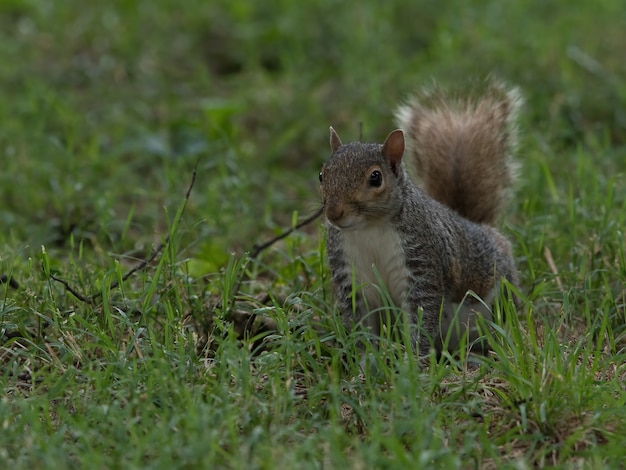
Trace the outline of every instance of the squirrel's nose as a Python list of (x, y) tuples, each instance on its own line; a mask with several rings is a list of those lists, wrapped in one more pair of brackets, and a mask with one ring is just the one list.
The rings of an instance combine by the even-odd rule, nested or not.
[(325, 213), (328, 220), (332, 222), (336, 222), (340, 220), (344, 217), (345, 213), (345, 209), (342, 204), (338, 203), (333, 203), (331, 204), (327, 203), (325, 207)]

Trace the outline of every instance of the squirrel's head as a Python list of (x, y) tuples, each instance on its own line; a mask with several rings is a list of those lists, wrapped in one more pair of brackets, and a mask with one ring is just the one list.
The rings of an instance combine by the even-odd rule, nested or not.
[(331, 157), (323, 166), (319, 174), (325, 214), (329, 223), (340, 229), (354, 229), (371, 222), (386, 221), (397, 212), (401, 202), (399, 180), (405, 177), (401, 163), (405, 144), (403, 130), (396, 130), (390, 133), (382, 145), (356, 142), (344, 145), (335, 131), (331, 126), (330, 133)]

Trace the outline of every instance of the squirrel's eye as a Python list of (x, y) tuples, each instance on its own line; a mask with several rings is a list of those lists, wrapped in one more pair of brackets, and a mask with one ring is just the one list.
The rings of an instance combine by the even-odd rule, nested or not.
[(370, 186), (375, 187), (380, 187), (382, 183), (382, 175), (380, 171), (376, 170), (371, 173), (369, 178), (369, 182)]
[(323, 182), (323, 178), (322, 171), (320, 171), (319, 174), (319, 180), (321, 184)]

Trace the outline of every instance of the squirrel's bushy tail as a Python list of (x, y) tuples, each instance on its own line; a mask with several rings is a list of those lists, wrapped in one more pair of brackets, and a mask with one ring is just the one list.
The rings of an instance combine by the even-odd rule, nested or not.
[(516, 165), (513, 159), (517, 138), (516, 120), (519, 109), (523, 101), (517, 89), (505, 87), (502, 83), (490, 80), (483, 89), (464, 96), (447, 93), (436, 85), (413, 96), (396, 114), (399, 125), (405, 132), (407, 145), (404, 160), (411, 175), (430, 196), (451, 208), (467, 219), (481, 223), (493, 224), (498, 218), (504, 207), (516, 177)]

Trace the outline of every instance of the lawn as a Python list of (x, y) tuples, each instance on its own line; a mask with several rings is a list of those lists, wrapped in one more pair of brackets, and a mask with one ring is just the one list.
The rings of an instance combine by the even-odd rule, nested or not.
[[(8, 0), (0, 2), (0, 355), (0, 463), (9, 468), (622, 468), (626, 459), (626, 64), (626, 11), (621, 0), (481, 1), (307, 2), (224, 0), (80, 1)], [(393, 111), (414, 90), (434, 79), (448, 86), (460, 86), (492, 74), (519, 87), (527, 100), (520, 120), (520, 182), (501, 229), (512, 240), (520, 273), (522, 306), (489, 331), (493, 352), (469, 368), (464, 354), (442, 358), (421, 369), (398, 342), (384, 341), (372, 352), (378, 366), (374, 374), (360, 375), (358, 341), (338, 324), (330, 286), (322, 222), (317, 218), (272, 245), (262, 245), (319, 210), (318, 171), (329, 154), (327, 126), (332, 125), (345, 140), (381, 141), (394, 126)]]

